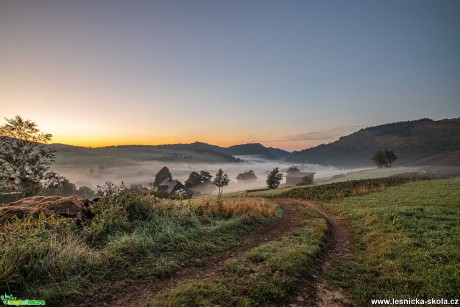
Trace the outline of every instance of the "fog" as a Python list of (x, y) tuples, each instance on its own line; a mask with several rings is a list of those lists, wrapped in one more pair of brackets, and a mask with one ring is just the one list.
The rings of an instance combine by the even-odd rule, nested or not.
[[(154, 180), (154, 176), (163, 166), (167, 166), (170, 170), (174, 178), (184, 182), (192, 171), (199, 171), (204, 170), (210, 172), (213, 176), (220, 167), (227, 173), (231, 181), (229, 187), (225, 188), (226, 192), (267, 187), (265, 181), (267, 176), (267, 172), (278, 166), (281, 173), (286, 174), (286, 169), (295, 164), (279, 161), (267, 160), (257, 156), (237, 156), (246, 162), (236, 163), (188, 163), (153, 161), (144, 161), (140, 162), (132, 161), (125, 165), (110, 166), (114, 165), (110, 163), (104, 164), (109, 166), (100, 167), (100, 164), (81, 164), (79, 163), (62, 165), (53, 165), (52, 170), (67, 178), (78, 186), (88, 186), (93, 189), (96, 189), (97, 185), (101, 185), (108, 181), (112, 181), (117, 184), (123, 183), (128, 187), (132, 184), (139, 184), (146, 185)], [(317, 165), (304, 164), (300, 166), (302, 171), (315, 172), (315, 181), (356, 170), (357, 169), (342, 169)], [(238, 174), (252, 169), (258, 178), (256, 181), (250, 183), (238, 184), (236, 178)], [(281, 183), (286, 183), (284, 178)]]

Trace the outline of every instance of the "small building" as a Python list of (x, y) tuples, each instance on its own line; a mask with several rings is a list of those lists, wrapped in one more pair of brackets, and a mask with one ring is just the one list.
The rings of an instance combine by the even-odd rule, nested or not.
[(238, 183), (242, 183), (250, 181), (254, 181), (257, 180), (257, 176), (255, 175), (253, 170), (249, 170), (249, 171), (243, 173), (239, 173), (237, 177), (236, 178), (238, 182)]
[(176, 195), (179, 190), (183, 190), (189, 198), (193, 195), (193, 191), (186, 187), (179, 181), (174, 179), (168, 179), (170, 178), (166, 179), (158, 186), (157, 191), (165, 191), (167, 192), (169, 196), (176, 196)]
[(305, 185), (313, 184), (314, 182), (314, 172), (289, 172), (286, 176), (286, 185), (290, 186)]

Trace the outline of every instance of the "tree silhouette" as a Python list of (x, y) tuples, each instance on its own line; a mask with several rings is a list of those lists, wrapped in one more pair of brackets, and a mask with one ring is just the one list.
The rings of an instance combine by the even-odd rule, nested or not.
[(228, 185), (230, 181), (227, 174), (222, 171), (224, 170), (220, 169), (219, 169), (215, 176), (215, 179), (211, 182), (218, 187), (218, 200), (220, 201), (222, 196), (223, 190), (224, 187)]
[(281, 179), (282, 181), (283, 176), (280, 172), (279, 174), (279, 168), (277, 167), (275, 168), (273, 168), (273, 170), (269, 172), (268, 173), (266, 182), (269, 189), (273, 189), (277, 188), (280, 184)]
[(163, 166), (165, 167), (161, 168), (159, 172), (155, 175), (155, 179), (153, 184), (155, 188), (159, 186), (164, 180), (168, 179), (172, 179), (172, 175), (168, 168), (169, 167)]
[(29, 120), (25, 120), (18, 115), (14, 118), (10, 119), (6, 119), (7, 123), (0, 127), (0, 189), (4, 191), (16, 191), (20, 192), (25, 196), (29, 196), (34, 195), (42, 190), (42, 182), (47, 174), (50, 164), (54, 162), (55, 152), (51, 148), (46, 145), (52, 138), (52, 134), (43, 133), (38, 129), (36, 123)]

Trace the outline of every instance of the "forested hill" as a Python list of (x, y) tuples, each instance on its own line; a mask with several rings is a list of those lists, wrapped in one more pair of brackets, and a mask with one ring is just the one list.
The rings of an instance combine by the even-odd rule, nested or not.
[(378, 150), (383, 149), (394, 150), (398, 158), (394, 165), (437, 165), (460, 166), (460, 118), (435, 121), (428, 119), (391, 123), (362, 129), (350, 135), (342, 137), (338, 141), (299, 151), (286, 160), (295, 163), (307, 163), (347, 167), (368, 166), (372, 165), (371, 155)]

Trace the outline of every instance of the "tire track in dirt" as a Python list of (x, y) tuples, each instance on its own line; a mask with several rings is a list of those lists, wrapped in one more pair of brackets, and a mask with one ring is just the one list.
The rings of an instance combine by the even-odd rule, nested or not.
[(139, 280), (126, 280), (114, 283), (108, 288), (100, 289), (96, 296), (87, 301), (70, 305), (68, 306), (139, 306), (151, 300), (162, 290), (173, 289), (181, 284), (193, 281), (203, 281), (214, 277), (218, 271), (226, 262), (239, 257), (250, 250), (258, 246), (278, 239), (293, 230), (302, 221), (301, 217), (298, 213), (298, 204), (294, 203), (279, 204), (284, 213), (282, 217), (274, 219), (239, 237), (241, 244), (239, 248), (210, 256), (203, 260), (204, 266), (200, 267), (188, 267), (180, 270), (168, 279), (159, 279), (154, 277), (150, 277)]
[(332, 270), (332, 262), (337, 261), (342, 263), (347, 262), (353, 262), (353, 256), (352, 252), (353, 244), (353, 236), (346, 222), (341, 218), (320, 204), (306, 201), (291, 199), (274, 199), (278, 203), (284, 205), (302, 205), (318, 213), (327, 220), (328, 230), (323, 248), (315, 275), (313, 276), (316, 280), (313, 289), (311, 283), (306, 281), (302, 284), (299, 291), (288, 300), (286, 306), (294, 307), (301, 306), (312, 306), (312, 303), (319, 307), (332, 307), (353, 306), (352, 297), (348, 292), (341, 288), (328, 285), (324, 276)]

